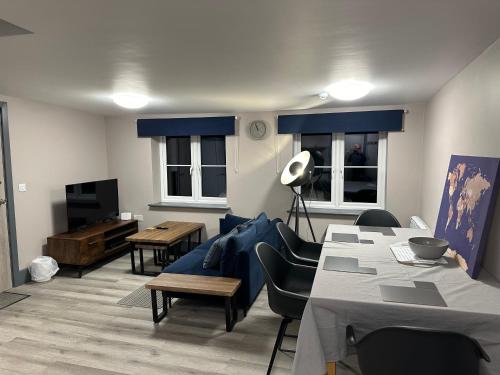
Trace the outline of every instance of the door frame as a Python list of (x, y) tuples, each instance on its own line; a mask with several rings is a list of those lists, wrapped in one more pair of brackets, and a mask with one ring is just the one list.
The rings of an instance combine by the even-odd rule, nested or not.
[(13, 288), (26, 282), (28, 277), (28, 270), (19, 270), (19, 265), (16, 230), (14, 202), (13, 183), (12, 175), (11, 156), (8, 117), (7, 106), (7, 102), (0, 101), (0, 112), (1, 116), (0, 123), (1, 133), (4, 170), (4, 181), (6, 200), (7, 212), (8, 238), (10, 250), (11, 275)]

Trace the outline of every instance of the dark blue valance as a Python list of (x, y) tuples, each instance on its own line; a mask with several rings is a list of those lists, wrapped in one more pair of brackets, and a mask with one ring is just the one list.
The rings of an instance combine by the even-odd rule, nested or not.
[(235, 135), (235, 116), (227, 116), (225, 117), (205, 117), (183, 118), (163, 118), (141, 119), (137, 119), (137, 131), (139, 137), (170, 136), (213, 135)]
[(290, 115), (278, 116), (278, 134), (321, 133), (364, 133), (386, 131), (403, 131), (403, 110), (384, 110), (382, 111), (347, 112), (308, 114)]

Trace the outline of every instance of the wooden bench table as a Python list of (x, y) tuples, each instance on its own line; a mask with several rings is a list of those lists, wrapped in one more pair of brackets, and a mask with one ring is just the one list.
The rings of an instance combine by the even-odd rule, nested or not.
[[(224, 298), (225, 302), (226, 332), (231, 332), (238, 319), (238, 315), (235, 297), (237, 291), (242, 283), (240, 279), (222, 277), (180, 274), (166, 273), (162, 273), (147, 283), (146, 288), (151, 290), (153, 322), (159, 323), (168, 313), (168, 305), (167, 300), (173, 298), (188, 298), (197, 295), (204, 295)], [(156, 295), (157, 290), (162, 293), (163, 301), (163, 310), (161, 314), (158, 313), (158, 309)]]
[[(204, 227), (203, 223), (168, 221), (154, 227), (148, 228), (125, 238), (131, 245), (130, 253), (132, 273), (137, 274), (135, 262), (135, 250), (139, 251), (140, 270), (139, 274), (143, 275), (156, 276), (158, 272), (145, 271), (143, 250), (152, 250), (154, 254), (154, 259), (155, 265), (161, 265), (163, 267), (167, 264), (170, 253), (170, 249), (175, 245), (187, 238), (188, 242), (188, 251), (191, 251), (191, 235), (198, 232), (198, 244), (201, 243), (201, 232)], [(156, 254), (158, 250), (160, 256), (158, 261)], [(177, 258), (180, 254), (174, 253), (174, 258)], [(162, 252), (166, 255), (161, 256)]]

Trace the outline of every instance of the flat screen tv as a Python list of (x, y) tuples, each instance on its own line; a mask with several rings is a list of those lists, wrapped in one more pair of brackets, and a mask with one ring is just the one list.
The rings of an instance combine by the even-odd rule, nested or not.
[(66, 197), (68, 224), (68, 230), (73, 231), (90, 226), (90, 225), (115, 219), (119, 215), (118, 194), (117, 179), (95, 181), (66, 185)]

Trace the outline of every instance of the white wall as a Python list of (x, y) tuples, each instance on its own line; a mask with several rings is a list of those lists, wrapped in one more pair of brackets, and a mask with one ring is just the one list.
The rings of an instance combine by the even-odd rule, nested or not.
[[(435, 226), (438, 213), (446, 175), (451, 154), (458, 154), (496, 157), (500, 157), (500, 38), (474, 61), (441, 89), (429, 103), (427, 113), (423, 155), (425, 155), (425, 162), (422, 177), (424, 182), (422, 192), (422, 215), (429, 225)], [(496, 216), (493, 221), (490, 238), (484, 263), (484, 267), (500, 279), (500, 204), (497, 204)]]
[[(239, 137), (227, 137), (227, 156), (228, 202), (235, 214), (252, 217), (264, 210), (270, 217), (286, 218), (286, 211), (292, 202), (288, 188), (282, 186), (279, 181), (281, 169), (292, 155), (292, 137), (288, 135), (275, 136), (275, 112), (265, 112), (263, 113), (245, 113), (237, 114), (239, 121)], [(154, 225), (164, 220), (182, 220), (201, 221), (206, 223), (208, 235), (212, 235), (218, 231), (218, 218), (224, 215), (224, 211), (214, 211), (199, 209), (159, 209), (149, 210), (147, 204), (160, 201), (157, 158), (156, 140), (137, 138), (136, 117), (130, 116), (109, 118), (107, 122), (107, 140), (109, 171), (110, 178), (118, 178), (121, 204), (121, 210), (129, 210), (136, 214), (143, 214), (145, 218), (142, 227)], [(410, 111), (405, 117), (405, 133), (390, 133), (388, 141), (387, 206), (404, 224), (408, 224), (409, 216), (420, 213), (420, 196), (421, 180), (419, 174), (422, 168), (421, 151), (422, 147), (425, 106), (421, 103), (394, 107), (358, 108), (359, 110), (376, 109), (405, 108)], [(353, 216), (313, 215), (313, 225), (318, 236), (324, 232), (327, 224), (333, 222), (352, 223)], [(271, 132), (263, 140), (255, 141), (248, 134), (248, 124), (253, 120), (265, 120), (270, 127)], [(239, 143), (239, 163), (235, 172), (235, 142)], [(278, 160), (275, 153), (276, 146), (280, 150)], [(305, 229), (306, 223), (302, 219), (300, 228)], [(280, 168), (277, 172), (277, 161)]]
[[(65, 108), (24, 99), (0, 96), (0, 101), (7, 101), (8, 110), (16, 221), (19, 263), (20, 268), (26, 268), (34, 257), (41, 255), (48, 236), (66, 230), (65, 185), (70, 183), (107, 178), (108, 173), (105, 134), (105, 121), (103, 117)], [(17, 192), (18, 183), (27, 183), (27, 192)]]
[[(121, 210), (129, 210), (136, 214), (144, 214), (145, 220), (141, 227), (154, 225), (166, 220), (200, 221), (205, 223), (210, 236), (218, 231), (218, 218), (224, 215), (225, 211), (200, 209), (148, 209), (148, 204), (160, 201), (159, 186), (159, 174), (157, 141), (146, 138), (137, 138), (136, 117), (116, 117), (108, 119), (107, 132), (109, 171), (110, 177), (119, 179), (120, 205)], [(228, 201), (232, 211), (240, 215), (252, 217), (265, 210), (271, 217), (283, 216), (289, 204), (289, 193), (279, 183), (279, 176), (276, 172), (275, 147), (274, 135), (269, 135), (262, 141), (252, 141), (247, 133), (246, 126), (242, 126), (239, 136), (227, 136), (226, 153), (227, 165)], [(239, 114), (241, 124), (245, 125), (253, 119), (264, 119), (269, 125), (274, 123), (273, 113)], [(291, 156), (291, 139), (279, 138), (280, 148), (286, 148)], [(239, 156), (238, 171), (235, 170), (235, 152), (236, 142), (238, 142)]]
[[(149, 209), (147, 205), (160, 200), (159, 192), (157, 148), (156, 140), (137, 138), (135, 116), (104, 118), (95, 115), (29, 100), (0, 96), (0, 100), (8, 102), (18, 246), (20, 268), (26, 268), (33, 258), (43, 253), (47, 236), (66, 230), (64, 184), (115, 177), (119, 179), (120, 207), (122, 211), (131, 211), (145, 216), (142, 228), (168, 219), (206, 222), (208, 235), (218, 232), (218, 220), (225, 212), (216, 210), (182, 209)], [(291, 201), (289, 190), (279, 183), (280, 172), (292, 154), (292, 136), (275, 136), (275, 112), (239, 114), (238, 136), (228, 137), (227, 144), (228, 200), (233, 212), (251, 218), (263, 210), (271, 217), (285, 217)], [(422, 168), (420, 155), (423, 136), (424, 105), (419, 104), (402, 106), (410, 111), (406, 116), (404, 133), (390, 133), (388, 143), (387, 208), (395, 213), (403, 223), (407, 223), (408, 217), (420, 211), (420, 200), (407, 198), (419, 196), (420, 180), (418, 173), (408, 173), (408, 165), (416, 172)], [(329, 222), (351, 223), (353, 218), (348, 216), (314, 215), (313, 222), (317, 235), (321, 235)], [(264, 140), (256, 141), (249, 137), (247, 124), (256, 119), (265, 120), (271, 128)], [(28, 192), (17, 192), (18, 183), (27, 183)], [(302, 219), (301, 227), (305, 230), (305, 223)], [(276, 158), (276, 148), (280, 154)]]

